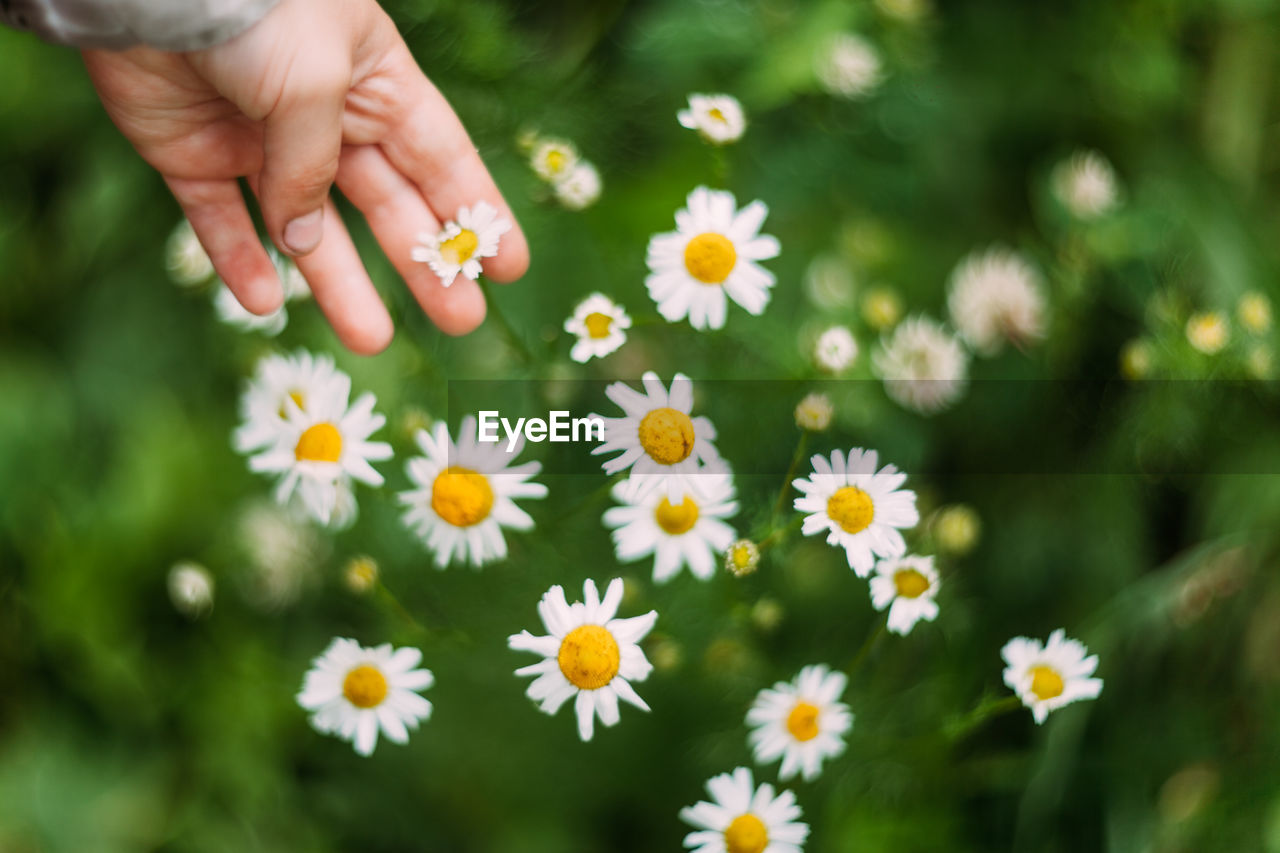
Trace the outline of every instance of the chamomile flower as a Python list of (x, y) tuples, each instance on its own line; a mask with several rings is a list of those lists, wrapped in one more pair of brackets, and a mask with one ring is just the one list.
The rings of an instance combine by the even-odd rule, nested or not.
[(569, 354), (575, 362), (584, 363), (595, 357), (603, 357), (619, 349), (626, 341), (625, 330), (631, 327), (632, 321), (622, 306), (600, 293), (593, 293), (577, 305), (571, 317), (564, 322), (564, 330), (578, 337)]
[(739, 101), (729, 94), (690, 94), (688, 98), (689, 106), (676, 114), (681, 126), (694, 130), (707, 142), (716, 145), (724, 145), (737, 141), (743, 135), (746, 125), (745, 114)]
[(195, 234), (188, 220), (184, 218), (172, 232), (166, 243), (165, 252), (165, 260), (166, 268), (172, 280), (181, 287), (194, 287), (205, 283), (214, 275), (214, 269), (211, 261)]
[(852, 365), (856, 358), (858, 351), (857, 341), (850, 330), (844, 326), (834, 326), (825, 330), (818, 338), (814, 346), (813, 356), (815, 362), (820, 369), (833, 374), (841, 373)]
[(427, 263), (445, 287), (451, 286), (459, 273), (475, 281), (482, 272), (481, 258), (496, 257), (501, 236), (512, 228), (512, 223), (498, 216), (498, 211), (484, 200), (470, 207), (464, 206), (459, 209), (455, 220), (447, 222), (437, 234), (424, 233), (418, 236), (420, 244), (412, 249), (411, 256), (415, 261)]
[(1050, 712), (1076, 701), (1096, 698), (1101, 692), (1103, 680), (1091, 677), (1099, 664), (1097, 655), (1087, 656), (1087, 648), (1077, 640), (1066, 638), (1064, 630), (1058, 629), (1051, 634), (1046, 644), (1024, 637), (1015, 637), (1002, 648), (1001, 655), (1007, 665), (1003, 675), (1004, 683), (1016, 693), (1026, 707), (1030, 709), (1036, 722), (1042, 724)]
[(773, 786), (766, 783), (756, 787), (750, 768), (740, 767), (729, 773), (720, 774), (707, 781), (706, 788), (712, 799), (681, 810), (680, 818), (697, 829), (685, 836), (684, 845), (696, 853), (800, 853), (809, 832), (808, 825), (798, 820), (803, 815), (791, 791), (782, 791), (776, 795)]
[(756, 571), (760, 560), (760, 550), (756, 543), (749, 539), (739, 539), (732, 543), (724, 554), (725, 569), (737, 577), (744, 577)]
[(1109, 161), (1097, 151), (1081, 149), (1054, 167), (1050, 180), (1052, 190), (1057, 199), (1072, 215), (1081, 220), (1096, 219), (1114, 209), (1119, 201), (1119, 187), (1114, 169)]
[(611, 475), (630, 468), (632, 477), (654, 489), (666, 485), (669, 499), (679, 500), (688, 478), (698, 474), (701, 466), (710, 466), (715, 473), (726, 469), (713, 443), (716, 437), (715, 428), (706, 417), (692, 417), (693, 391), (691, 380), (682, 374), (676, 374), (668, 390), (653, 371), (643, 374), (644, 393), (638, 392), (620, 381), (607, 387), (605, 394), (625, 412), (622, 418), (604, 418), (604, 441), (592, 449), (592, 454), (618, 453), (602, 464), (606, 473)]
[(853, 724), (853, 717), (847, 705), (837, 701), (845, 688), (848, 679), (843, 673), (830, 671), (826, 665), (805, 666), (791, 682), (777, 682), (774, 687), (761, 690), (746, 717), (746, 724), (752, 728), (749, 738), (757, 764), (768, 764), (782, 757), (779, 779), (785, 781), (801, 772), (806, 782), (818, 777), (824, 760), (839, 756), (845, 749), (843, 737)]
[(907, 547), (899, 530), (913, 528), (919, 521), (915, 492), (901, 488), (907, 477), (892, 465), (886, 465), (877, 472), (877, 452), (854, 447), (846, 454), (836, 449), (829, 458), (819, 455), (812, 456), (813, 471), (809, 478), (794, 479), (793, 485), (801, 493), (794, 501), (795, 510), (806, 514), (801, 531), (805, 536), (826, 532), (828, 543), (845, 549), (849, 565), (861, 578), (871, 574), (876, 558), (895, 558), (904, 555)]
[(1221, 351), (1229, 341), (1230, 333), (1228, 320), (1221, 312), (1212, 311), (1194, 314), (1188, 319), (1185, 330), (1187, 339), (1194, 348), (1204, 354), (1213, 355)]
[(763, 313), (776, 277), (756, 262), (776, 257), (781, 249), (776, 237), (758, 234), (767, 214), (767, 205), (757, 200), (737, 211), (735, 198), (730, 192), (698, 187), (689, 194), (686, 207), (675, 214), (677, 231), (653, 235), (648, 246), (646, 286), (661, 315), (671, 323), (687, 318), (695, 330), (723, 328), (730, 298), (754, 316)]
[(1023, 255), (1000, 247), (994, 247), (985, 251), (972, 253), (958, 264), (950, 278), (948, 304), (952, 321), (962, 336), (976, 352), (986, 356), (996, 355), (1008, 340), (1018, 346), (1043, 337), (1046, 311), (1041, 276)]
[(638, 482), (629, 479), (616, 484), (611, 492), (614, 499), (623, 505), (609, 508), (603, 515), (604, 526), (611, 528), (617, 556), (621, 562), (630, 562), (654, 555), (653, 580), (657, 583), (666, 582), (686, 565), (695, 577), (706, 581), (713, 573), (718, 554), (724, 551), (735, 538), (735, 532), (724, 520), (736, 514), (738, 507), (731, 474), (704, 474), (689, 479), (679, 500), (671, 500), (665, 491), (638, 488)]
[(938, 607), (935, 600), (940, 581), (932, 556), (918, 556), (910, 555), (895, 559), (886, 559), (878, 562), (869, 584), (871, 599), (876, 611), (889, 609), (887, 627), (890, 632), (906, 636), (918, 620), (932, 621), (937, 617)]
[(562, 586), (553, 586), (541, 599), (537, 611), (549, 635), (535, 636), (526, 631), (508, 637), (510, 649), (538, 653), (544, 660), (516, 670), (516, 676), (537, 675), (525, 693), (546, 714), (554, 715), (567, 700), (574, 699), (579, 735), (584, 742), (592, 739), (596, 715), (606, 727), (615, 725), (620, 720), (619, 699), (646, 711), (650, 709), (631, 684), (646, 679), (653, 668), (637, 643), (649, 633), (658, 617), (656, 611), (632, 618), (615, 618), (625, 588), (620, 578), (611, 581), (602, 600), (592, 579), (584, 583), (584, 601), (568, 605)]
[(830, 93), (848, 99), (865, 97), (878, 87), (883, 78), (881, 58), (874, 47), (866, 40), (853, 34), (843, 33), (832, 38), (823, 53), (817, 55), (815, 68), (818, 80), (824, 89)]
[(566, 208), (572, 210), (582, 210), (597, 202), (602, 190), (602, 183), (599, 172), (594, 165), (586, 161), (580, 161), (564, 176), (553, 184), (554, 193), (558, 201)]
[(409, 647), (394, 649), (389, 643), (366, 649), (352, 639), (334, 638), (326, 650), (314, 660), (297, 697), (299, 705), (312, 713), (310, 723), (319, 733), (330, 734), (351, 742), (359, 755), (368, 756), (374, 752), (380, 732), (394, 743), (407, 744), (410, 729), (417, 729), (420, 722), (429, 718), (433, 705), (418, 693), (431, 686), (435, 680), (430, 670), (417, 668), (423, 656), (418, 649)]
[(214, 581), (208, 570), (195, 562), (184, 561), (172, 565), (167, 577), (167, 587), (170, 599), (176, 610), (186, 617), (194, 619), (204, 615), (213, 608), (214, 590)]
[(329, 355), (316, 355), (300, 349), (291, 355), (270, 354), (259, 359), (254, 373), (240, 399), (241, 424), (233, 435), (233, 443), (237, 451), (244, 453), (270, 445), (289, 429), (289, 401), (305, 413), (311, 404), (336, 391), (345, 383), (349, 388), (349, 378), (338, 369)]
[(501, 529), (528, 530), (535, 526), (532, 518), (514, 502), (518, 499), (543, 498), (547, 493), (546, 486), (529, 480), (542, 469), (538, 461), (510, 464), (524, 447), (523, 435), (508, 453), (506, 443), (479, 443), (476, 418), (468, 415), (461, 423), (457, 442), (452, 441), (446, 424), (437, 421), (432, 432), (419, 431), (415, 438), (425, 456), (409, 459), (406, 472), (416, 488), (400, 493), (400, 499), (407, 507), (402, 520), (434, 554), (436, 567), (442, 569), (454, 562), (469, 562), (474, 568), (507, 557), (507, 546)]
[(900, 405), (924, 414), (933, 414), (952, 405), (963, 393), (967, 385), (968, 354), (958, 340), (934, 320), (920, 315), (905, 319), (881, 345), (873, 360), (873, 364), (884, 382), (886, 393)]
[(794, 413), (796, 424), (800, 429), (811, 432), (818, 432), (825, 431), (830, 425), (834, 416), (834, 407), (829, 396), (820, 392), (811, 392), (798, 403)]
[(385, 442), (369, 440), (369, 436), (383, 426), (386, 417), (373, 411), (376, 400), (372, 393), (365, 393), (349, 406), (350, 379), (340, 372), (333, 381), (325, 384), (303, 410), (292, 397), (284, 401), (287, 422), (271, 444), (249, 459), (250, 470), (279, 476), (275, 497), (282, 506), (297, 500), (310, 516), (323, 524), (331, 524), (354, 514), (354, 504), (349, 481), (356, 480), (372, 486), (381, 486), (384, 478), (369, 463), (392, 458), (392, 448)]
[(284, 304), (269, 314), (261, 315), (251, 312), (243, 306), (229, 288), (224, 283), (219, 282), (214, 292), (213, 304), (216, 315), (221, 322), (244, 332), (257, 332), (269, 337), (277, 336), (287, 326), (288, 314)]
[(579, 161), (579, 153), (572, 143), (565, 140), (553, 138), (545, 138), (538, 141), (534, 146), (530, 156), (530, 165), (541, 179), (553, 184), (567, 178)]

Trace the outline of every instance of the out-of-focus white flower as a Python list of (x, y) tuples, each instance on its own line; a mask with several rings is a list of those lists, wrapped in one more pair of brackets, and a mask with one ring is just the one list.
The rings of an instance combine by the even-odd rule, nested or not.
[(855, 361), (858, 351), (857, 343), (851, 331), (846, 326), (833, 326), (824, 331), (815, 342), (813, 357), (818, 367), (826, 372), (837, 374), (849, 368)]
[(368, 592), (376, 586), (379, 576), (379, 570), (377, 562), (371, 557), (367, 555), (361, 555), (350, 559), (346, 564), (343, 571), (343, 580), (350, 591), (356, 594), (363, 594)]
[(580, 161), (570, 170), (566, 176), (554, 183), (553, 188), (556, 197), (563, 206), (571, 210), (582, 210), (594, 204), (598, 199), (602, 190), (602, 183), (599, 172), (594, 165), (586, 161)]
[(1023, 255), (1000, 247), (994, 247), (985, 251), (971, 253), (958, 264), (950, 278), (948, 304), (952, 320), (961, 335), (977, 353), (988, 356), (997, 354), (1008, 340), (1018, 347), (1044, 336), (1045, 308), (1041, 276)]
[(725, 145), (739, 140), (746, 129), (745, 114), (738, 100), (729, 94), (689, 94), (689, 108), (678, 111), (677, 117), (681, 126), (697, 131), (704, 140), (715, 145)]
[(166, 267), (172, 280), (181, 287), (194, 287), (205, 283), (214, 275), (214, 269), (211, 261), (195, 234), (188, 220), (184, 218), (175, 228), (166, 242), (165, 253)]
[(284, 304), (270, 314), (261, 315), (248, 311), (224, 283), (219, 282), (214, 293), (214, 309), (220, 321), (245, 332), (258, 332), (271, 338), (277, 335), (287, 326), (288, 314)]
[(575, 362), (584, 363), (595, 357), (603, 357), (619, 349), (626, 341), (626, 331), (633, 322), (622, 306), (600, 293), (593, 293), (576, 306), (572, 316), (565, 321), (564, 330), (578, 338), (571, 350), (570, 356)]
[(1016, 693), (1026, 707), (1030, 709), (1037, 724), (1042, 724), (1050, 712), (1076, 701), (1096, 698), (1102, 690), (1103, 680), (1091, 677), (1098, 665), (1098, 656), (1086, 656), (1087, 648), (1077, 640), (1066, 638), (1064, 630), (1058, 629), (1051, 634), (1046, 644), (1024, 637), (1016, 637), (1005, 644), (1001, 654), (1007, 665), (1003, 675), (1006, 685)]
[(512, 222), (499, 216), (497, 209), (483, 200), (470, 207), (464, 206), (459, 209), (455, 220), (448, 221), (437, 234), (421, 234), (418, 238), (419, 244), (410, 251), (413, 260), (428, 264), (445, 287), (451, 286), (459, 273), (473, 281), (483, 272), (481, 259), (496, 256), (501, 236), (512, 229)]
[(816, 60), (816, 72), (818, 80), (825, 90), (840, 97), (852, 99), (866, 96), (882, 82), (883, 76), (881, 59), (875, 48), (865, 38), (849, 33), (841, 33), (832, 38), (824, 51), (819, 53)]
[(540, 178), (553, 184), (567, 177), (578, 163), (580, 158), (577, 149), (572, 143), (562, 139), (544, 138), (535, 143), (530, 159), (530, 165)]
[(737, 577), (743, 577), (756, 571), (760, 558), (760, 551), (756, 543), (748, 539), (739, 539), (731, 544), (725, 551), (725, 569)]
[(1134, 339), (1127, 342), (1122, 349), (1120, 356), (1120, 367), (1122, 375), (1127, 379), (1132, 380), (1143, 379), (1150, 375), (1153, 366), (1154, 356), (1151, 343), (1144, 339)]
[(1236, 314), (1240, 325), (1248, 331), (1255, 334), (1262, 334), (1270, 329), (1272, 322), (1272, 304), (1266, 295), (1258, 291), (1251, 291), (1242, 295), (1238, 301)]
[(189, 618), (197, 618), (207, 613), (213, 606), (215, 582), (206, 568), (193, 562), (184, 561), (172, 565), (167, 577), (167, 589), (173, 606), (183, 615)]
[(961, 556), (969, 552), (977, 545), (981, 532), (981, 521), (976, 511), (966, 504), (954, 504), (938, 510), (933, 516), (930, 526), (940, 550), (954, 555)]
[(1260, 380), (1268, 380), (1274, 378), (1274, 353), (1270, 346), (1263, 344), (1257, 344), (1250, 348), (1245, 361), (1245, 366), (1250, 377)]
[(826, 430), (830, 425), (834, 415), (834, 407), (829, 397), (825, 394), (818, 392), (812, 392), (804, 397), (797, 405), (795, 412), (795, 418), (797, 425), (800, 429), (812, 432), (820, 432)]
[(821, 308), (830, 309), (838, 309), (853, 305), (855, 284), (854, 276), (849, 266), (840, 256), (832, 254), (823, 254), (814, 258), (808, 266), (805, 275), (806, 292), (812, 301)]
[(1186, 338), (1196, 350), (1211, 356), (1221, 351), (1228, 343), (1230, 335), (1228, 321), (1219, 311), (1196, 313), (1188, 319), (1186, 326)]
[(1104, 215), (1116, 207), (1119, 200), (1119, 188), (1114, 169), (1108, 160), (1096, 150), (1082, 150), (1074, 153), (1054, 167), (1051, 177), (1052, 191), (1061, 204), (1074, 216), (1080, 219), (1094, 219)]
[(876, 287), (867, 291), (862, 301), (862, 314), (865, 321), (874, 329), (878, 331), (885, 331), (895, 326), (902, 317), (903, 309), (902, 302), (896, 291), (888, 287)]
[(243, 590), (246, 598), (253, 606), (270, 610), (289, 606), (297, 600), (303, 589), (315, 579), (317, 566), (327, 554), (324, 544), (305, 520), (305, 513), (297, 506), (283, 508), (264, 501), (254, 501), (243, 510), (236, 521), (240, 548), (246, 557)]
[(875, 355), (873, 363), (884, 382), (886, 393), (899, 404), (923, 414), (931, 414), (950, 406), (960, 398), (967, 385), (968, 355), (958, 340), (935, 321), (922, 314), (907, 319), (897, 327)]

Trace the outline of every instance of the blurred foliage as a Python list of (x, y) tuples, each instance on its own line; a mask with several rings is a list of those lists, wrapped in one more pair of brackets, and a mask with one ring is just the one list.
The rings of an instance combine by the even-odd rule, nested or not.
[[(807, 266), (819, 255), (844, 266), (856, 294), (892, 286), (910, 311), (943, 315), (947, 273), (971, 247), (1016, 245), (1045, 270), (1053, 313), (1046, 343), (972, 366), (977, 385), (955, 410), (928, 420), (894, 407), (873, 380), (834, 386), (838, 428), (814, 449), (863, 444), (910, 473), (925, 511), (960, 501), (978, 509), (984, 536), (972, 554), (945, 560), (940, 620), (876, 645), (844, 697), (858, 716), (846, 753), (813, 784), (793, 784), (813, 831), (807, 851), (1280, 851), (1280, 477), (1274, 384), (1203, 382), (1249, 376), (1249, 352), (1275, 339), (1234, 329), (1228, 349), (1209, 357), (1190, 347), (1182, 330), (1192, 311), (1232, 312), (1248, 290), (1276, 298), (1280, 251), (1280, 5), (1272, 0), (1120, 0), (1110, 3), (943, 2), (913, 23), (886, 16), (887, 2), (398, 0), (387, 4), (423, 66), (460, 114), (527, 232), (535, 261), (521, 285), (489, 291), (535, 358), (526, 364), (492, 321), (465, 339), (433, 332), (355, 217), (348, 218), (399, 328), (391, 348), (371, 360), (344, 354), (312, 304), (292, 309), (290, 326), (274, 343), (216, 324), (209, 303), (166, 282), (162, 251), (178, 208), (104, 116), (73, 52), (0, 30), (0, 598), (0, 851), (647, 851), (680, 849), (679, 808), (700, 799), (705, 778), (749, 761), (742, 716), (757, 690), (815, 661), (846, 665), (879, 623), (861, 583), (825, 543), (793, 537), (767, 553), (756, 576), (651, 585), (647, 563), (617, 568), (603, 527), (602, 476), (547, 476), (552, 497), (531, 506), (537, 532), (509, 537), (511, 559), (480, 571), (436, 571), (396, 517), (411, 424), (429, 413), (455, 423), (446, 378), (634, 378), (645, 368), (703, 379), (819, 379), (806, 348), (824, 325), (849, 324), (864, 348), (850, 378), (869, 380), (874, 335), (851, 300), (826, 308), (806, 295)], [(333, 351), (358, 388), (376, 391), (396, 453), (384, 492), (362, 492), (361, 521), (346, 533), (317, 535), (289, 593), (263, 599), (243, 519), (269, 489), (229, 449), (241, 381), (273, 346)], [(644, 248), (696, 184), (718, 183), (771, 206), (766, 229), (782, 241), (772, 305), (760, 319), (732, 307), (724, 331), (697, 334), (683, 324), (638, 326), (622, 352), (583, 368), (570, 366), (560, 324), (583, 294), (601, 289), (645, 317)], [(661, 612), (648, 652), (666, 663), (640, 688), (653, 713), (624, 709), (622, 724), (581, 745), (566, 709), (553, 720), (530, 706), (504, 638), (536, 623), (534, 603), (550, 584), (628, 576), (626, 613)], [(405, 748), (384, 743), (371, 760), (311, 731), (293, 699), (309, 661), (335, 635), (423, 647), (436, 714)], [(1001, 695), (999, 647), (1015, 633), (1042, 637), (1061, 625), (1101, 655), (1105, 692), (1034, 727), (1026, 712), (993, 720), (953, 743), (943, 728), (988, 696)], [(713, 383), (698, 389), (729, 459), (758, 473), (740, 477), (742, 531), (763, 530), (797, 436), (788, 411), (751, 412), (716, 403)], [(556, 209), (524, 162), (516, 138), (530, 130), (572, 138), (604, 175), (602, 200), (582, 214)], [(1125, 187), (1121, 210), (1090, 225), (1069, 219), (1047, 189), (1052, 164), (1081, 145), (1106, 153)], [(814, 57), (835, 30), (859, 31), (882, 51), (888, 77), (867, 100), (833, 100), (814, 82)], [(743, 100), (751, 125), (739, 145), (714, 153), (674, 122), (688, 92), (729, 91)], [(200, 560), (219, 580), (213, 613), (194, 622), (173, 611), (164, 586), (170, 564)], [(347, 559), (375, 556), (388, 594), (356, 597), (341, 582)], [(1159, 383), (1123, 380), (1120, 352), (1141, 338)], [(1017, 381), (1016, 393), (982, 394), (983, 380)]]

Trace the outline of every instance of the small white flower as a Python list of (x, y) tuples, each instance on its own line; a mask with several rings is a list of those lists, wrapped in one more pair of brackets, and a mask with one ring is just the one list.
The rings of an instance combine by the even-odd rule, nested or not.
[(948, 303), (952, 321), (961, 335), (976, 352), (986, 356), (996, 355), (1008, 340), (1018, 347), (1044, 336), (1046, 311), (1041, 276), (1023, 255), (1000, 247), (994, 247), (985, 251), (971, 253), (958, 264), (950, 277)]
[(844, 33), (832, 37), (825, 51), (818, 54), (816, 61), (816, 71), (819, 82), (829, 93), (845, 98), (853, 99), (866, 96), (880, 84), (883, 78), (881, 61), (878, 53), (867, 40), (855, 35)]
[(555, 196), (563, 206), (571, 210), (582, 210), (597, 202), (602, 190), (602, 182), (598, 171), (594, 165), (585, 161), (580, 161), (564, 177), (556, 181), (553, 186)]
[(306, 587), (316, 580), (316, 568), (327, 556), (326, 540), (321, 539), (309, 521), (309, 516), (296, 500), (285, 508), (264, 500), (254, 499), (242, 510), (236, 520), (236, 535), (244, 560), (244, 571), (241, 577), (243, 595), (252, 606), (269, 611), (288, 607), (297, 601)]
[(289, 428), (289, 402), (293, 403), (300, 411), (308, 412), (309, 404), (336, 392), (349, 380), (336, 367), (332, 358), (326, 354), (317, 355), (300, 349), (291, 355), (269, 354), (258, 360), (253, 376), (241, 396), (239, 405), (241, 424), (233, 435), (233, 444), (238, 452), (245, 453), (274, 444)]
[(363, 555), (349, 559), (344, 568), (343, 575), (344, 583), (351, 592), (358, 595), (366, 594), (377, 585), (379, 576), (379, 568), (377, 563), (371, 556)]
[(270, 314), (261, 315), (248, 311), (224, 283), (219, 282), (214, 293), (214, 309), (220, 321), (244, 332), (258, 332), (271, 338), (277, 335), (287, 326), (288, 314), (284, 304)]
[(167, 587), (170, 599), (176, 610), (189, 618), (197, 618), (208, 612), (213, 607), (214, 581), (207, 569), (195, 563), (185, 561), (174, 564), (170, 570), (167, 579)]
[(1238, 301), (1236, 314), (1240, 325), (1251, 333), (1258, 334), (1264, 333), (1270, 329), (1272, 322), (1272, 311), (1271, 302), (1265, 294), (1258, 291), (1250, 291), (1243, 294)]
[(1050, 180), (1053, 193), (1061, 204), (1076, 218), (1086, 220), (1101, 217), (1116, 207), (1119, 200), (1119, 188), (1114, 169), (1108, 160), (1096, 150), (1080, 150), (1054, 166)]
[(381, 486), (384, 478), (369, 463), (392, 458), (392, 449), (388, 443), (368, 440), (370, 435), (384, 425), (385, 417), (372, 411), (377, 400), (372, 393), (365, 393), (349, 406), (350, 379), (339, 372), (338, 378), (324, 386), (314, 400), (308, 400), (305, 412), (292, 398), (285, 400), (287, 425), (272, 444), (250, 458), (250, 469), (257, 472), (280, 475), (274, 497), (283, 506), (296, 499), (311, 517), (324, 524), (338, 524), (354, 514), (354, 499), (349, 485), (352, 479), (374, 486)]
[(1194, 348), (1204, 354), (1213, 355), (1221, 351), (1228, 344), (1230, 333), (1227, 318), (1217, 311), (1193, 314), (1188, 320), (1185, 329), (1187, 339)]
[(612, 536), (619, 561), (628, 563), (654, 554), (653, 580), (657, 583), (667, 582), (686, 565), (695, 577), (705, 581), (712, 576), (718, 554), (724, 551), (734, 539), (734, 531), (724, 520), (736, 514), (738, 507), (731, 474), (702, 474), (689, 479), (680, 500), (671, 500), (664, 491), (638, 488), (638, 481), (626, 480), (614, 485), (611, 494), (622, 505), (607, 509), (602, 517), (605, 525), (613, 530)]
[(214, 274), (214, 269), (211, 261), (195, 234), (188, 220), (184, 218), (175, 228), (166, 242), (165, 253), (166, 267), (172, 280), (181, 287), (193, 287), (206, 283)]
[(534, 147), (530, 157), (530, 165), (540, 178), (554, 184), (568, 177), (579, 162), (579, 155), (575, 146), (567, 140), (548, 138), (539, 141)]
[(971, 506), (964, 504), (954, 504), (938, 510), (931, 519), (930, 526), (940, 550), (959, 556), (966, 554), (972, 550), (978, 542), (981, 534), (982, 525), (980, 516)]
[(855, 278), (848, 264), (840, 255), (830, 254), (815, 256), (807, 267), (805, 275), (805, 286), (807, 294), (814, 303), (820, 307), (828, 309), (846, 308), (854, 304)]
[(880, 350), (875, 354), (873, 363), (884, 382), (886, 393), (901, 405), (924, 414), (931, 414), (950, 406), (959, 399), (967, 385), (968, 355), (958, 340), (934, 320), (918, 315), (907, 319), (897, 326), (890, 337), (882, 342)]
[(825, 394), (818, 392), (812, 392), (804, 397), (797, 405), (794, 415), (797, 425), (800, 429), (812, 432), (818, 432), (825, 431), (830, 425), (834, 415), (834, 407), (829, 397)]
[(632, 321), (622, 306), (600, 293), (593, 293), (577, 305), (571, 317), (564, 322), (564, 330), (578, 338), (571, 350), (570, 356), (575, 362), (584, 363), (595, 357), (603, 357), (619, 349), (626, 341), (625, 330), (631, 327)]
[(716, 145), (725, 145), (739, 140), (746, 129), (745, 114), (738, 100), (729, 94), (690, 94), (688, 98), (689, 106), (676, 114), (681, 126), (697, 131), (706, 142)]
[(1050, 712), (1076, 701), (1096, 698), (1101, 692), (1103, 680), (1091, 677), (1099, 663), (1096, 655), (1086, 657), (1087, 649), (1078, 641), (1066, 638), (1064, 630), (1060, 629), (1053, 632), (1044, 646), (1037, 640), (1021, 637), (1010, 640), (1003, 648), (1001, 654), (1007, 666), (1003, 675), (1004, 682), (1032, 712), (1037, 724), (1043, 723)]
[(847, 678), (843, 673), (830, 671), (826, 665), (805, 666), (791, 682), (777, 682), (774, 687), (761, 690), (746, 717), (746, 724), (752, 728), (749, 739), (757, 763), (766, 764), (782, 758), (778, 779), (785, 781), (802, 772), (805, 781), (811, 781), (819, 776), (824, 760), (839, 756), (845, 749), (844, 736), (853, 724), (853, 717), (847, 705), (837, 701), (845, 689)]
[(359, 755), (368, 756), (374, 752), (380, 731), (394, 743), (407, 744), (410, 729), (417, 729), (420, 721), (429, 719), (433, 705), (418, 693), (435, 682), (430, 670), (417, 668), (423, 656), (418, 649), (409, 647), (394, 649), (389, 643), (366, 649), (352, 639), (334, 638), (326, 650), (314, 660), (297, 697), (299, 705), (312, 713), (310, 723), (319, 733), (330, 734), (351, 742)]
[(849, 565), (861, 578), (871, 574), (876, 557), (895, 558), (906, 553), (906, 544), (899, 530), (913, 528), (919, 521), (915, 492), (901, 488), (907, 476), (888, 464), (878, 471), (876, 451), (853, 448), (846, 454), (836, 449), (829, 458), (819, 455), (812, 456), (813, 471), (808, 479), (795, 479), (792, 484), (801, 494), (794, 501), (794, 509), (806, 514), (801, 531), (807, 536), (827, 532), (827, 543), (845, 548)]
[(508, 637), (510, 649), (538, 653), (544, 660), (516, 670), (516, 676), (537, 676), (525, 693), (544, 712), (553, 716), (566, 701), (574, 698), (579, 736), (584, 742), (592, 739), (596, 715), (608, 727), (620, 721), (619, 699), (648, 712), (649, 707), (633, 688), (631, 683), (646, 680), (653, 668), (638, 644), (651, 630), (657, 618), (656, 610), (635, 618), (615, 618), (624, 591), (621, 578), (610, 581), (602, 602), (592, 579), (584, 582), (584, 601), (568, 605), (561, 585), (553, 586), (542, 598), (537, 609), (548, 636), (535, 636), (526, 631)]
[(681, 810), (680, 818), (697, 829), (684, 837), (684, 846), (698, 853), (800, 853), (809, 833), (809, 826), (798, 819), (803, 815), (791, 791), (782, 791), (775, 796), (773, 785), (765, 783), (756, 788), (750, 768), (740, 767), (729, 773), (720, 774), (708, 780), (705, 787), (712, 799)]
[(857, 343), (851, 331), (846, 326), (833, 326), (822, 333), (815, 343), (813, 357), (819, 368), (830, 373), (840, 373), (849, 368), (855, 361), (858, 351)]
[(496, 257), (501, 236), (511, 230), (512, 223), (498, 216), (498, 211), (485, 201), (479, 201), (472, 207), (460, 207), (455, 220), (447, 222), (437, 234), (419, 234), (420, 245), (412, 249), (411, 256), (415, 261), (427, 263), (445, 287), (451, 286), (459, 273), (473, 281), (482, 274), (481, 258)]
[(760, 551), (756, 543), (748, 539), (739, 539), (731, 544), (725, 551), (724, 560), (726, 570), (737, 577), (743, 577), (756, 571), (760, 558)]
[(937, 617), (938, 607), (935, 600), (940, 582), (932, 556), (909, 556), (880, 560), (869, 583), (872, 604), (878, 612), (889, 608), (887, 626), (889, 631), (902, 635), (909, 633), (917, 620), (932, 621)]
[(753, 315), (760, 315), (767, 305), (776, 276), (756, 263), (779, 255), (780, 245), (775, 237), (758, 234), (768, 212), (764, 202), (754, 201), (738, 211), (732, 193), (699, 187), (689, 194), (686, 208), (675, 212), (677, 231), (652, 236), (646, 256), (650, 271), (645, 284), (660, 313), (670, 323), (687, 318), (695, 330), (723, 328), (730, 298)]

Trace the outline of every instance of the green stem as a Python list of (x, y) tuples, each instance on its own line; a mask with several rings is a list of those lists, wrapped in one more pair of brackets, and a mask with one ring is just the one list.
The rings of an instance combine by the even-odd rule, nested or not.
[(429, 635), (430, 631), (410, 614), (385, 584), (379, 581), (376, 590), (379, 597), (386, 606), (401, 619), (415, 632), (425, 636)]
[(535, 360), (533, 353), (502, 312), (493, 294), (493, 290), (485, 278), (481, 277), (478, 281), (484, 294), (488, 307), (489, 315), (506, 341), (525, 363), (531, 365)]
[(808, 431), (802, 431), (788, 469), (783, 481), (773, 512), (771, 526), (776, 527), (777, 521), (782, 513), (791, 488), (791, 484), (799, 464), (804, 455), (809, 435)]
[(804, 516), (796, 516), (793, 520), (786, 525), (781, 527), (775, 527), (765, 536), (758, 542), (757, 547), (762, 551), (779, 543), (789, 533), (797, 529), (803, 524)]
[(944, 733), (949, 740), (954, 742), (963, 738), (991, 718), (1017, 710), (1023, 706), (1021, 699), (1015, 694), (998, 698), (991, 698), (984, 701), (966, 715), (944, 725)]
[(878, 626), (876, 630), (870, 633), (846, 670), (851, 680), (865, 661), (886, 631), (887, 625), (887, 616)]

